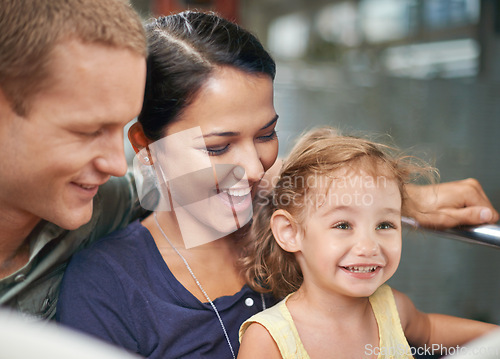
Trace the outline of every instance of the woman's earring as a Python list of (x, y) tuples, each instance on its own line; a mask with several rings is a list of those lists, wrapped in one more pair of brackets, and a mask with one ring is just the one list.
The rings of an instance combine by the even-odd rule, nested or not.
[(145, 162), (149, 163), (150, 159), (149, 161), (149, 157), (145, 156), (144, 159)]

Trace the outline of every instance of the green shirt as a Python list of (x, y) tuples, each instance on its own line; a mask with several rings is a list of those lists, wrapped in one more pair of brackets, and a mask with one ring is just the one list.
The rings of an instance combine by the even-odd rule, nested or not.
[(8, 306), (28, 315), (44, 319), (54, 318), (61, 280), (68, 262), (74, 253), (107, 234), (117, 229), (124, 227), (144, 213), (138, 201), (133, 177), (130, 173), (123, 177), (113, 178), (100, 188), (98, 193), (94, 199), (92, 217), (90, 222), (75, 230), (69, 231), (42, 220), (31, 233), (29, 237), (30, 243), (30, 259), (26, 265), (7, 277), (0, 279), (0, 305)]

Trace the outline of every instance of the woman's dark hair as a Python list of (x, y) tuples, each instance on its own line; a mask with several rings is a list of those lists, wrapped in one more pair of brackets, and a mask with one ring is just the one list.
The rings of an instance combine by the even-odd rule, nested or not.
[(147, 77), (143, 108), (138, 118), (147, 137), (154, 141), (164, 137), (164, 128), (176, 120), (185, 108), (189, 105), (205, 82), (213, 75), (213, 71), (222, 66), (232, 67), (250, 74), (267, 74), (274, 80), (276, 70), (274, 61), (256, 37), (236, 24), (224, 19), (213, 13), (186, 11), (181, 13), (157, 18), (145, 26), (148, 38), (149, 55), (147, 62)]

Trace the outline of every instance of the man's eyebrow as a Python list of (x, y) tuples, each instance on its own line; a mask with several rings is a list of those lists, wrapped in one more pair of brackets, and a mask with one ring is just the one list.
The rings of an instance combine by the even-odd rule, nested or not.
[[(228, 137), (237, 136), (241, 134), (238, 132), (226, 131), (228, 132), (217, 132), (216, 131), (200, 136), (196, 137), (196, 139), (201, 138), (214, 137), (212, 136)], [(261, 130), (267, 129), (277, 122), (279, 115), (276, 115), (275, 117), (260, 129)]]

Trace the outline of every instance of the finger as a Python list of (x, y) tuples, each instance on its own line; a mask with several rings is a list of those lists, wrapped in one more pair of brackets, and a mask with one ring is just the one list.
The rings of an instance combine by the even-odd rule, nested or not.
[[(470, 178), (463, 181), (469, 189), (469, 193), (465, 193), (463, 194), (465, 201), (465, 207), (487, 207), (483, 208), (480, 217), (481, 223), (496, 223), (500, 218), (498, 211), (493, 207), (489, 199), (483, 189), (480, 183), (476, 179)], [(490, 214), (487, 209), (488, 209), (492, 212)]]
[(494, 219), (490, 222), (492, 223), (496, 223), (500, 220), (500, 216), (499, 212), (495, 210), (494, 213)]
[(491, 223), (494, 218), (494, 213), (490, 207), (478, 206), (472, 206), (461, 209), (449, 210), (450, 214), (455, 218), (459, 219), (460, 224), (467, 225), (476, 225), (488, 223)]
[(500, 215), (498, 211), (496, 211), (493, 207), (492, 209), (493, 215), (491, 220), (486, 223), (497, 223), (500, 219)]
[(455, 227), (460, 224), (460, 220), (442, 212), (425, 213), (419, 212), (414, 212), (412, 217), (417, 221), (418, 225), (426, 228), (435, 229), (443, 229)]
[(422, 226), (430, 228), (442, 229), (455, 227), (461, 225), (478, 225), (488, 223), (494, 223), (496, 217), (494, 212), (488, 207), (474, 206), (456, 209), (442, 209), (435, 213), (423, 214), (417, 217), (416, 218)]
[(479, 181), (473, 178), (470, 178), (460, 181), (463, 185), (461, 194), (463, 198), (465, 207), (472, 206), (483, 206), (488, 207), (492, 209), (493, 208), (490, 202)]

